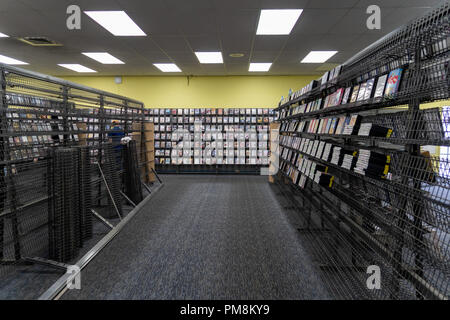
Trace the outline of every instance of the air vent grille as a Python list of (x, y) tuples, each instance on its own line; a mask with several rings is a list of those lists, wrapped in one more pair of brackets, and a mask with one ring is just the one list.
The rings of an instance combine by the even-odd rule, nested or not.
[(18, 40), (33, 46), (62, 46), (62, 44), (56, 43), (58, 42), (52, 40), (45, 37), (41, 37), (38, 36), (34, 37), (28, 37), (18, 38)]

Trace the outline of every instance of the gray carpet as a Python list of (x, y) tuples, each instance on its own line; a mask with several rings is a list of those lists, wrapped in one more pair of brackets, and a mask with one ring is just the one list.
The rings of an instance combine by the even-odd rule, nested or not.
[(265, 177), (255, 176), (169, 175), (162, 178), (166, 184), (154, 197), (125, 227), (122, 231), (82, 272), (82, 290), (69, 290), (62, 298), (67, 299), (325, 299), (329, 297), (302, 246), (294, 228), (289, 222)]

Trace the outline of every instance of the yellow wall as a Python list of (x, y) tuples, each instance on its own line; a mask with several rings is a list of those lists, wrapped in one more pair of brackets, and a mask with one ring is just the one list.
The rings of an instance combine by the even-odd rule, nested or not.
[[(290, 88), (297, 90), (303, 87), (318, 76), (204, 76), (192, 77), (188, 83), (187, 77), (179, 76), (158, 77), (146, 76), (137, 76), (123, 77), (122, 84), (116, 84), (113, 77), (106, 77), (86, 76), (84, 77), (65, 77), (67, 80), (128, 97), (144, 102), (146, 108), (172, 108), (231, 107), (235, 108), (244, 107), (276, 107), (281, 96), (286, 96)], [(450, 105), (450, 101), (439, 101), (421, 105), (421, 108), (430, 108)]]
[(191, 77), (189, 83), (187, 77), (177, 76), (162, 77), (138, 76), (123, 77), (122, 84), (115, 84), (114, 77), (89, 77), (65, 77), (67, 80), (128, 97), (144, 102), (146, 108), (180, 108), (185, 107), (189, 108), (212, 107), (276, 107), (281, 97), (287, 95), (290, 88), (297, 90), (305, 86), (318, 76), (231, 76)]

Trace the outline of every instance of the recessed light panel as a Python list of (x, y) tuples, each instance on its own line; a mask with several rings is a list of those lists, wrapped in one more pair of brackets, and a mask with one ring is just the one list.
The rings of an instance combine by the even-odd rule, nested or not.
[(22, 61), (9, 57), (2, 55), (0, 55), (0, 63), (2, 63), (10, 65), (27, 65), (28, 63)]
[(196, 55), (200, 63), (205, 64), (216, 64), (223, 63), (222, 53), (220, 52), (195, 52)]
[(134, 21), (128, 16), (126, 12), (122, 11), (84, 11), (87, 15), (111, 33), (116, 36), (147, 36)]
[(4, 38), (9, 37), (9, 36), (5, 34), (0, 32), (0, 38)]
[(249, 70), (251, 72), (265, 72), (269, 71), (270, 67), (271, 67), (272, 63), (250, 63)]
[(300, 62), (303, 63), (321, 63), (325, 62), (337, 53), (339, 51), (312, 51)]
[(77, 72), (84, 73), (89, 73), (98, 72), (82, 65), (78, 64), (57, 64), (60, 66)]
[(106, 52), (83, 52), (82, 54), (87, 56), (103, 64), (123, 64), (125, 63), (110, 54)]
[(303, 10), (301, 9), (276, 9), (274, 10), (261, 10), (260, 17), (256, 34), (259, 35), (288, 35), (291, 31), (296, 23), (301, 14)]
[(176, 64), (170, 63), (155, 63), (153, 65), (163, 72), (181, 72), (181, 71)]

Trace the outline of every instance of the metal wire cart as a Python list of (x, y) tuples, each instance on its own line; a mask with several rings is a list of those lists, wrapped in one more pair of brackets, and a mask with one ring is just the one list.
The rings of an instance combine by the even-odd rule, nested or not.
[[(299, 232), (315, 258), (325, 281), (337, 299), (448, 299), (450, 292), (450, 229), (450, 167), (448, 149), (450, 142), (450, 116), (447, 107), (423, 108), (424, 103), (449, 99), (449, 87), (450, 5), (445, 5), (389, 34), (343, 64), (340, 75), (331, 80), (312, 83), (308, 92), (280, 104), (278, 108), (280, 127), (279, 168), (276, 178), (289, 206), (300, 215)], [(368, 283), (368, 266), (380, 267), (381, 286), (371, 287)], [(333, 94), (341, 97), (335, 104), (327, 103)], [(366, 94), (360, 93), (363, 86)]]
[[(0, 175), (0, 297), (5, 298), (36, 298), (56, 280), (61, 274), (51, 276), (44, 271), (38, 279), (34, 273), (36, 265), (59, 269), (63, 274), (67, 267), (66, 263), (74, 263), (81, 255), (89, 250), (133, 209), (151, 190), (151, 185), (156, 177), (148, 163), (154, 160), (146, 151), (144, 106), (141, 102), (79, 85), (55, 78), (0, 64), (0, 131), (0, 161), (2, 168)], [(125, 145), (121, 144), (121, 138), (128, 136), (133, 140)], [(15, 281), (14, 288), (8, 286)]]

